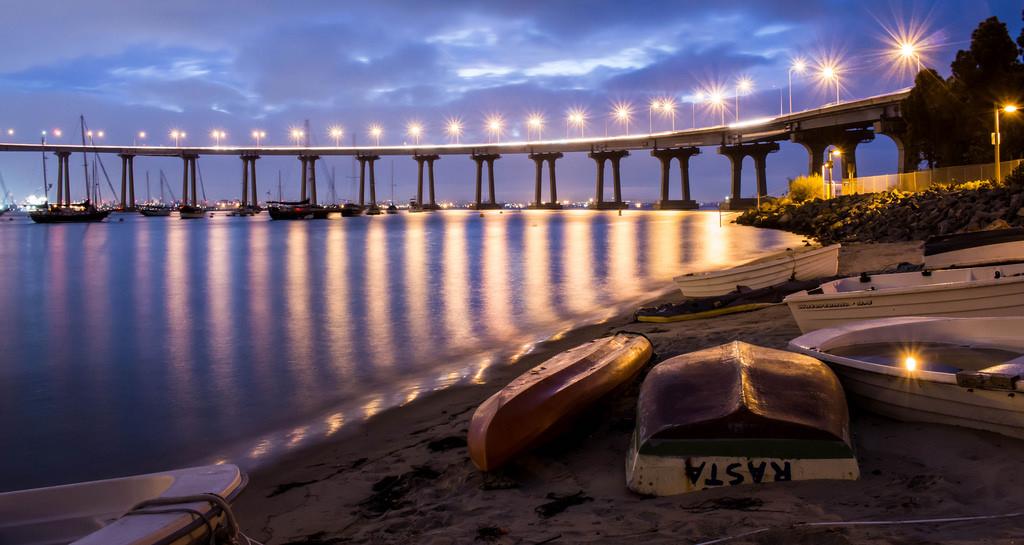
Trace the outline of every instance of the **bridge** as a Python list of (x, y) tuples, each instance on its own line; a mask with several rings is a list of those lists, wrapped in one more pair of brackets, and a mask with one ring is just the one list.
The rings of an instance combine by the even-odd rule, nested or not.
[[(820, 172), (829, 146), (841, 149), (847, 177), (856, 177), (856, 147), (884, 133), (894, 141), (898, 152), (898, 173), (914, 168), (906, 156), (903, 136), (905, 129), (900, 110), (902, 101), (909, 95), (909, 88), (892, 93), (838, 103), (795, 113), (695, 129), (606, 137), (466, 144), (332, 147), (216, 146), (211, 147), (82, 145), (0, 143), (0, 152), (52, 152), (58, 156), (58, 201), (70, 202), (68, 158), (73, 153), (117, 154), (122, 160), (120, 205), (125, 210), (134, 209), (134, 157), (180, 157), (183, 162), (183, 195), (188, 195), (191, 184), (194, 199), (196, 160), (202, 156), (230, 155), (239, 157), (243, 162), (240, 196), (242, 205), (257, 207), (256, 161), (262, 156), (295, 156), (301, 161), (301, 197), (317, 204), (315, 162), (324, 156), (354, 156), (360, 164), (359, 206), (366, 206), (365, 191), (368, 181), (371, 205), (376, 205), (375, 163), (382, 156), (408, 155), (418, 163), (417, 202), (426, 210), (438, 208), (435, 198), (434, 162), (445, 156), (468, 155), (476, 165), (474, 207), (482, 209), (501, 207), (496, 197), (495, 162), (504, 155), (525, 155), (536, 163), (533, 208), (558, 208), (555, 162), (567, 153), (587, 153), (596, 166), (594, 209), (622, 209), (620, 161), (633, 152), (648, 150), (661, 164), (659, 209), (696, 209), (697, 204), (690, 195), (689, 158), (710, 147), (731, 160), (731, 209), (750, 207), (756, 199), (742, 199), (741, 176), (744, 157), (751, 156), (755, 162), (757, 198), (767, 195), (766, 165), (768, 155), (779, 150), (782, 142), (801, 144), (808, 152), (808, 174)], [(677, 200), (670, 197), (670, 177), (673, 160), (679, 163), (681, 193)], [(612, 197), (608, 201), (605, 194), (605, 163), (611, 164)], [(543, 163), (548, 163), (549, 200), (542, 199)], [(483, 170), (487, 170), (487, 199), (483, 198)], [(428, 196), (424, 202), (424, 171), (426, 166)]]

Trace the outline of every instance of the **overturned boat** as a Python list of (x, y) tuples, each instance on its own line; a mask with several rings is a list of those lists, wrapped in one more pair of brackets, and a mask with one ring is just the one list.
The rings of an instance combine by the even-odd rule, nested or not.
[(758, 289), (778, 285), (791, 280), (803, 281), (836, 276), (838, 269), (838, 255), (841, 245), (836, 244), (824, 247), (814, 246), (791, 249), (754, 260), (734, 268), (718, 271), (685, 274), (674, 278), (683, 295), (689, 297), (712, 297), (724, 295), (737, 290), (741, 286), (752, 289)]
[(925, 243), (923, 249), (925, 269), (940, 269), (956, 267), (967, 267), (1024, 261), (1024, 228), (1010, 228), (936, 236), (930, 237)]
[(627, 487), (641, 494), (664, 496), (727, 486), (813, 479), (858, 479), (859, 470), (851, 445), (846, 402), (842, 388), (833, 371), (816, 359), (780, 350), (763, 348), (738, 341), (672, 358), (655, 366), (643, 381), (638, 402), (637, 422), (626, 463)]
[(863, 322), (814, 331), (792, 340), (788, 348), (817, 358), (829, 364), (839, 376), (851, 400), (874, 412), (901, 420), (939, 423), (985, 430), (1024, 439), (1024, 351), (1024, 317), (980, 318), (903, 317)]
[(471, 459), (480, 470), (489, 471), (500, 467), (518, 455), (542, 443), (603, 396), (632, 379), (652, 356), (654, 350), (649, 340), (643, 335), (621, 333), (594, 340), (557, 355), (518, 377), (479, 406), (472, 418), (468, 434), (468, 446)]
[(828, 282), (815, 289), (791, 294), (784, 299), (802, 332), (873, 319), (903, 316), (1024, 316), (1024, 263), (996, 266), (873, 275), (867, 274)]
[(157, 473), (4, 493), (0, 493), (0, 543), (7, 545), (42, 545), (72, 543), (79, 545), (194, 545), (214, 543), (213, 532), (237, 538), (239, 530), (228, 505), (244, 488), (246, 479), (237, 466), (226, 464), (191, 468)]

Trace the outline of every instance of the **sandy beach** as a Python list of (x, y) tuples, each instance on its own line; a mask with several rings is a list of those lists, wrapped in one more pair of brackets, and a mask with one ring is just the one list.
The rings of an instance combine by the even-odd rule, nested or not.
[[(627, 490), (624, 483), (625, 454), (632, 429), (639, 379), (595, 408), (565, 436), (496, 474), (479, 474), (468, 459), (465, 443), (468, 422), (477, 405), (513, 378), (557, 352), (613, 331), (631, 330), (650, 336), (657, 354), (648, 367), (668, 357), (735, 340), (781, 349), (800, 332), (785, 306), (781, 306), (704, 320), (664, 324), (634, 324), (631, 315), (577, 329), (559, 340), (543, 343), (527, 356), (494, 372), (486, 384), (456, 387), (424, 397), (402, 407), (383, 412), (333, 442), (303, 450), (255, 472), (235, 509), (247, 534), (268, 544), (407, 543), (436, 544), (463, 543), (535, 544), (546, 543), (700, 543), (761, 528), (774, 529), (729, 543), (892, 543), (1015, 543), (1019, 518), (943, 524), (928, 523), (884, 526), (791, 528), (797, 522), (899, 520), (1008, 513), (1021, 509), (1015, 498), (1024, 480), (1019, 468), (1024, 442), (993, 434), (947, 426), (897, 422), (851, 408), (851, 424), (862, 476), (858, 482), (813, 481), (718, 489), (666, 498), (644, 498)], [(900, 262), (920, 262), (919, 242), (844, 246), (840, 258), (841, 275), (894, 268)], [(658, 302), (679, 300), (678, 292)]]

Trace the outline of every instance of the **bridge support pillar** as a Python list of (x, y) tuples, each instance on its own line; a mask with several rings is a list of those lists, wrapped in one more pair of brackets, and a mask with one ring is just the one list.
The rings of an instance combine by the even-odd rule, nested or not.
[[(774, 142), (749, 144), (725, 145), (719, 147), (718, 153), (726, 156), (730, 159), (731, 167), (731, 197), (722, 209), (740, 210), (757, 206), (760, 199), (767, 196), (766, 160), (767, 154), (779, 151), (779, 144)], [(747, 156), (754, 158), (756, 178), (756, 198), (742, 198), (741, 185), (743, 160)]]
[[(610, 210), (624, 208), (621, 193), (621, 174), (620, 163), (622, 158), (628, 156), (629, 152), (625, 150), (592, 151), (588, 156), (595, 161), (597, 167), (596, 188), (596, 198), (589, 208), (601, 210)], [(604, 165), (606, 160), (611, 162), (613, 183), (613, 202), (604, 202)]]
[[(358, 155), (357, 159), (360, 165), (359, 206), (366, 209), (369, 214), (379, 213), (379, 209), (377, 205), (375, 187), (375, 168), (374, 163), (381, 158), (377, 155)], [(366, 205), (365, 198), (367, 163), (369, 163), (369, 178), (370, 200), (369, 206)]]
[[(528, 207), (534, 209), (561, 209), (562, 205), (557, 202), (557, 192), (556, 171), (555, 164), (556, 160), (563, 157), (562, 152), (549, 152), (547, 153), (533, 153), (528, 156), (535, 162), (535, 195), (534, 202)], [(545, 160), (548, 164), (549, 176), (549, 195), (550, 199), (547, 203), (542, 201), (542, 187), (543, 167)]]
[(302, 162), (301, 171), (300, 201), (308, 198), (311, 206), (317, 206), (316, 166), (315, 163), (321, 157), (314, 155), (301, 155), (297, 158)]
[(191, 205), (192, 206), (198, 206), (197, 187), (197, 170), (196, 161), (199, 155), (182, 155), (183, 163), (183, 174), (182, 197), (180, 203), (183, 206)]
[[(860, 143), (873, 141), (874, 135), (872, 130), (861, 127), (857, 127), (848, 129), (843, 127), (829, 127), (820, 129), (813, 129), (796, 132), (791, 135), (791, 140), (804, 146), (809, 155), (808, 170), (808, 175), (821, 175), (825, 159), (825, 152), (830, 145), (838, 147), (842, 152), (847, 178), (856, 177), (856, 146)], [(845, 158), (848, 153), (850, 158)]]
[[(476, 172), (475, 201), (473, 208), (478, 210), (487, 209), (497, 209), (502, 207), (496, 201), (495, 186), (494, 161), (502, 157), (498, 154), (475, 154), (471, 156), (476, 163)], [(485, 203), (482, 199), (482, 175), (483, 165), (486, 161), (487, 166), (488, 176), (488, 199)]]
[(133, 166), (134, 155), (130, 154), (118, 154), (122, 161), (120, 210), (125, 211), (131, 211), (135, 210), (135, 201), (134, 164)]
[[(661, 192), (660, 199), (655, 207), (661, 210), (692, 210), (698, 208), (698, 204), (690, 197), (689, 158), (700, 153), (700, 149), (695, 147), (682, 148), (658, 149), (651, 151), (651, 155), (659, 159), (661, 166)], [(669, 195), (669, 183), (671, 164), (674, 159), (678, 159), (681, 177), (681, 200), (670, 200)]]
[[(433, 162), (441, 157), (438, 155), (414, 155), (412, 159), (416, 160), (418, 169), (417, 182), (417, 193), (415, 206), (410, 207), (410, 211), (417, 211), (434, 210), (438, 209), (435, 200), (435, 186)], [(424, 164), (428, 169), (428, 183), (429, 203), (424, 203)]]
[(909, 150), (907, 146), (905, 137), (906, 133), (906, 124), (902, 119), (896, 118), (889, 118), (874, 122), (873, 129), (875, 134), (883, 134), (892, 139), (897, 148), (898, 155), (897, 166), (897, 173), (903, 173), (916, 171), (918, 166), (917, 155)]
[(70, 206), (70, 175), (69, 162), (70, 152), (63, 151), (54, 152), (58, 159), (57, 197), (57, 206)]
[[(240, 204), (241, 208), (249, 208), (253, 210), (259, 210), (256, 176), (256, 160), (260, 157), (256, 155), (241, 155), (243, 169), (242, 170), (242, 178), (241, 199)], [(249, 197), (251, 192), (251, 202)]]

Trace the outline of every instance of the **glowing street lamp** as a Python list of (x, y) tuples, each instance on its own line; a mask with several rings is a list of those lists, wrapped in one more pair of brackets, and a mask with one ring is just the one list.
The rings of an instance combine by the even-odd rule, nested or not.
[(15, 130), (12, 128), (8, 128), (10, 129), (7, 129), (6, 133), (8, 136), (12, 136), (15, 134)]
[(587, 117), (586, 111), (584, 109), (576, 107), (569, 110), (566, 120), (566, 138), (569, 139), (569, 129), (570, 125), (579, 128), (580, 134), (580, 138), (584, 138), (584, 129)]
[(719, 109), (721, 116), (721, 125), (725, 126), (725, 118), (726, 100), (724, 94), (719, 90), (713, 90), (708, 96), (707, 103), (714, 109)]
[(133, 138), (133, 145), (138, 145), (138, 141), (141, 140), (145, 140), (148, 134), (144, 131), (139, 131)]
[(827, 65), (822, 68), (820, 75), (821, 79), (826, 82), (833, 81), (835, 86), (836, 96), (836, 104), (840, 103), (840, 82), (839, 71), (837, 67), (833, 65)]
[(528, 136), (529, 141), (531, 134), (535, 132), (538, 140), (542, 140), (542, 133), (544, 122), (544, 118), (542, 114), (534, 113), (527, 118)]
[(368, 131), (371, 137), (374, 138), (376, 146), (380, 146), (380, 140), (383, 133), (383, 129), (381, 125), (375, 123), (371, 124)]
[(266, 137), (266, 132), (261, 130), (253, 130), (251, 134), (252, 138), (256, 141), (256, 147), (260, 147), (262, 139)]
[(659, 99), (653, 99), (649, 104), (649, 134), (653, 134), (653, 112), (656, 110), (660, 111), (662, 108), (662, 99), (658, 98)]
[(792, 91), (793, 87), (792, 83), (793, 73), (803, 74), (807, 68), (806, 63), (803, 59), (798, 58), (794, 60), (789, 69), (788, 74), (789, 102), (789, 113), (792, 114), (793, 110), (793, 95)]
[(451, 140), (452, 138), (455, 144), (459, 144), (460, 138), (463, 131), (463, 124), (460, 118), (449, 118), (446, 123), (446, 132)]
[(485, 127), (490, 136), (493, 140), (489, 140), (489, 143), (493, 141), (500, 143), (500, 139), (504, 125), (504, 119), (499, 114), (495, 114), (488, 117), (485, 121)]
[(662, 114), (670, 117), (671, 121), (671, 130), (675, 132), (675, 120), (676, 106), (674, 98), (668, 97), (662, 100), (661, 104), (661, 108)]
[(994, 111), (995, 131), (992, 135), (992, 140), (995, 150), (995, 182), (998, 183), (1002, 180), (1001, 173), (1000, 154), (1001, 138), (999, 117), (1001, 113), (1014, 113), (1018, 111), (1018, 106), (1010, 104), (1001, 106), (997, 105)]
[(424, 130), (423, 126), (420, 122), (414, 121), (407, 124), (407, 134), (413, 138), (415, 144), (419, 145), (421, 136)]
[(62, 137), (62, 130), (58, 128), (54, 128), (56, 129), (53, 129), (52, 134), (53, 136), (58, 138)]
[(290, 130), (290, 137), (294, 143), (295, 146), (300, 146), (305, 138), (305, 133), (302, 129), (294, 128)]
[(340, 147), (340, 141), (344, 134), (343, 129), (339, 126), (331, 126), (328, 131), (329, 136), (334, 139), (335, 143), (335, 147)]
[(908, 62), (916, 61), (917, 71), (920, 72), (922, 68), (922, 63), (920, 55), (918, 51), (917, 45), (908, 41), (898, 44), (898, 56)]
[(226, 132), (222, 130), (214, 130), (211, 132), (211, 136), (215, 141), (215, 147), (220, 147), (222, 139), (226, 138)]
[[(612, 114), (612, 116), (616, 121), (624, 126), (625, 133), (628, 137), (629, 131), (629, 124), (633, 113), (631, 104), (624, 102), (615, 104)], [(606, 125), (606, 137), (607, 135), (607, 123)]]
[(735, 109), (736, 121), (739, 121), (740, 117), (739, 98), (741, 92), (745, 94), (749, 93), (753, 86), (753, 81), (748, 77), (742, 77), (737, 80), (735, 88)]
[(180, 140), (185, 139), (186, 133), (177, 129), (172, 129), (169, 134), (174, 141), (176, 147), (180, 147)]

